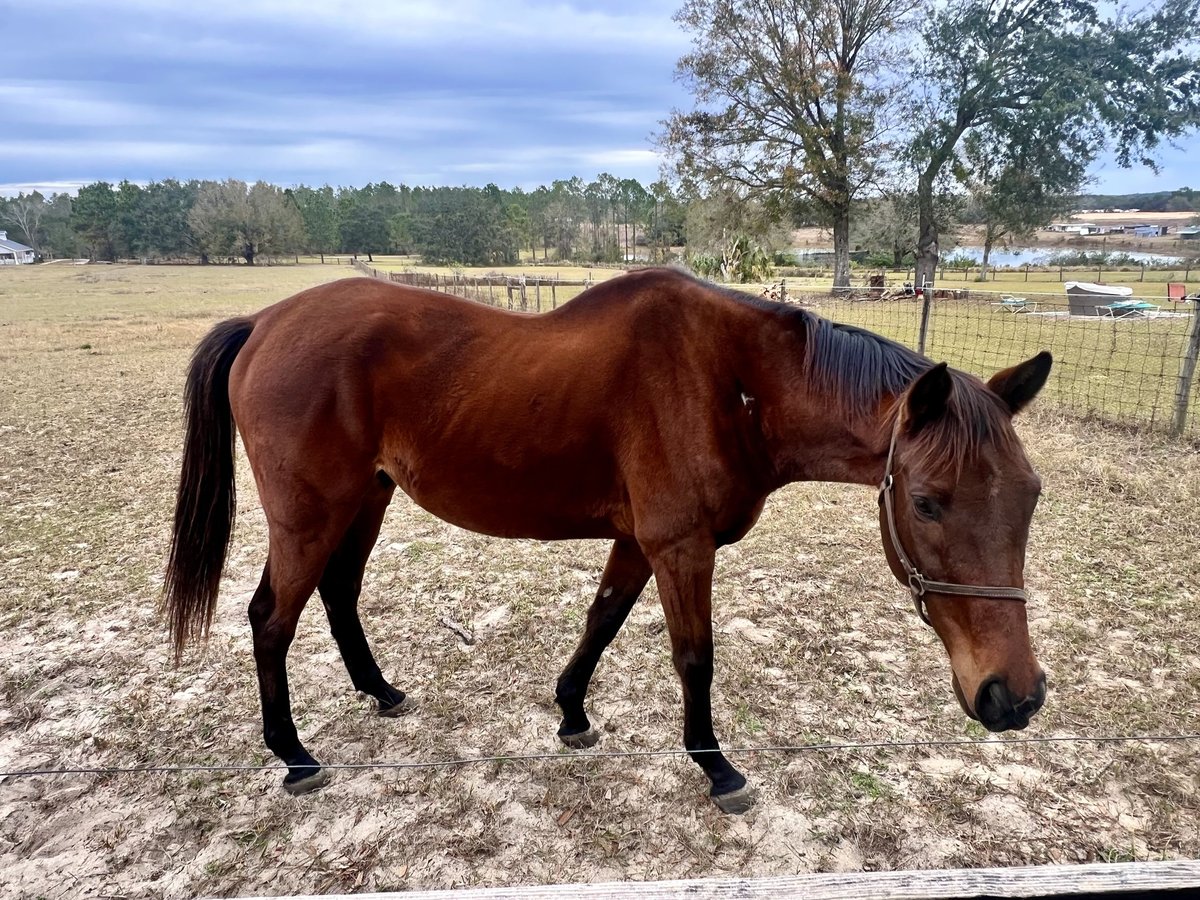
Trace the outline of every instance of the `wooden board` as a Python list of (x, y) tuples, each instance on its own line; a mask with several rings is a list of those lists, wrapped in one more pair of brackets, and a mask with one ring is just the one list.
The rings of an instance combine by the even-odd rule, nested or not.
[[(611, 898), (636, 898), (640, 900), (762, 900), (766, 898), (799, 897), (808, 900), (945, 900), (951, 898), (1063, 898), (1067, 900), (1140, 900), (1144, 898), (1200, 898), (1200, 861), (1164, 861), (1144, 863), (1069, 865), (958, 870), (824, 874), (761, 878), (722, 878), (651, 882), (629, 882), (355, 894), (354, 900), (538, 900), (607, 900)], [(277, 900), (318, 900), (314, 897), (291, 896)], [(347, 895), (323, 895), (319, 900), (338, 900)]]

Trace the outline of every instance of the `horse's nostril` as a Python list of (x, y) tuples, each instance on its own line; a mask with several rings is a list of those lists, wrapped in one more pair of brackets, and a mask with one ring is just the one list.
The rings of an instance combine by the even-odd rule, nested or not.
[(1013, 698), (1005, 683), (997, 679), (990, 684), (988, 692), (992, 700), (994, 708), (1001, 713), (1007, 713), (1013, 709)]
[(1034, 693), (1024, 699), (1017, 707), (1017, 711), (1023, 713), (1027, 716), (1031, 716), (1041, 709), (1045, 701), (1047, 692), (1045, 675), (1043, 675), (1039, 680), (1035, 688)]
[(981, 684), (977, 695), (975, 707), (981, 724), (990, 730), (1001, 730), (1005, 727), (1005, 723), (1012, 711), (1012, 706), (1008, 699), (1008, 692), (1002, 681), (998, 678), (993, 678)]

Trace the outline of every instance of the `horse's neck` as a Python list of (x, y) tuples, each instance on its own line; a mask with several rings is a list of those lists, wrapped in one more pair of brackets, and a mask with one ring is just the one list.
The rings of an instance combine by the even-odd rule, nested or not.
[(825, 415), (815, 416), (806, 413), (781, 452), (780, 472), (785, 481), (822, 481), (876, 485), (882, 480), (888, 446), (879, 438), (883, 427), (877, 419), (849, 419), (835, 406), (830, 405)]
[(781, 484), (797, 481), (823, 481), (877, 485), (883, 476), (888, 444), (886, 423), (894, 402), (894, 396), (884, 394), (875, 409), (861, 415), (847, 415), (841, 402), (805, 376), (801, 359), (791, 359), (780, 365), (762, 367), (762, 376), (770, 382), (770, 400), (763, 410), (763, 424), (778, 479)]

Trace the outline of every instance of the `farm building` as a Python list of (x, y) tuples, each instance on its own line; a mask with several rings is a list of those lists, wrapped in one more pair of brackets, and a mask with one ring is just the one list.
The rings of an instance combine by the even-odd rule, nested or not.
[(1180, 228), (1178, 232), (1179, 239), (1186, 240), (1200, 240), (1200, 226), (1186, 226)]
[(9, 265), (30, 264), (34, 262), (35, 252), (32, 248), (14, 241), (8, 240), (6, 231), (0, 231), (0, 265)]
[(1068, 234), (1073, 234), (1081, 236), (1100, 234), (1104, 231), (1099, 225), (1092, 223), (1071, 223), (1062, 227), (1061, 231)]
[(1155, 237), (1167, 234), (1167, 226), (1145, 224), (1147, 225), (1138, 225), (1134, 227), (1133, 232), (1136, 236), (1143, 237)]

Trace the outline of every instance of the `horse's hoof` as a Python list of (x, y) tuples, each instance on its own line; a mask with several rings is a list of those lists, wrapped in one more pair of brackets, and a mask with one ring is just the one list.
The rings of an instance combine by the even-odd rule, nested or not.
[(293, 781), (289, 780), (290, 776), (286, 777), (282, 784), (283, 789), (292, 796), (297, 796), (314, 791), (328, 784), (332, 777), (330, 770), (321, 768), (311, 775)]
[(600, 738), (600, 734), (595, 728), (589, 727), (586, 731), (570, 734), (559, 734), (559, 738), (564, 745), (569, 748), (578, 750), (590, 748), (596, 744)]
[(724, 794), (711, 796), (712, 801), (724, 814), (739, 815), (749, 810), (754, 804), (754, 791), (748, 784), (738, 789)]
[(409, 695), (405, 695), (403, 699), (399, 702), (386, 707), (380, 704), (378, 708), (378, 713), (379, 717), (395, 718), (413, 711), (418, 707)]

